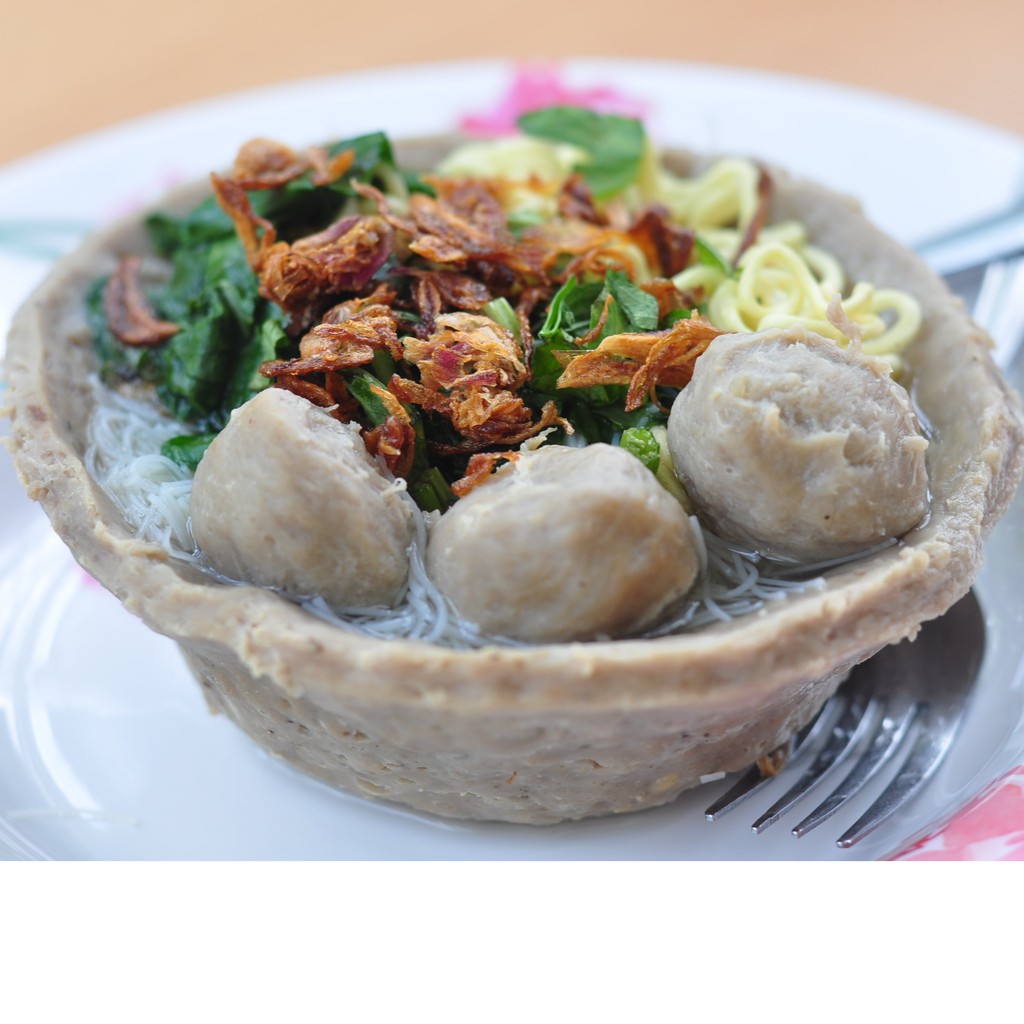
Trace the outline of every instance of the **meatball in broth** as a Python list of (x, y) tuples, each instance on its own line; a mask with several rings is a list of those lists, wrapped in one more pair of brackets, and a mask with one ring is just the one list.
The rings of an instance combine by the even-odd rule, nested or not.
[(811, 562), (852, 555), (907, 532), (922, 520), (928, 508), (927, 445), (907, 391), (890, 378), (885, 365), (799, 327), (717, 337), (697, 361), (692, 381), (677, 397), (669, 418), (668, 441), (674, 467), (703, 519), (720, 536), (781, 559)]
[(426, 567), (436, 585), (463, 617), (488, 634), (528, 642), (556, 642), (619, 636), (649, 629), (690, 589), (699, 567), (692, 527), (684, 510), (641, 462), (623, 449), (597, 443), (582, 449), (551, 445), (529, 453), (503, 467), (442, 515), (433, 527), (427, 546)]
[(393, 606), (403, 595), (408, 575), (413, 522), (410, 504), (367, 452), (357, 426), (340, 422), (302, 397), (272, 387), (235, 410), (223, 431), (215, 438), (196, 470), (191, 503), (192, 529), (197, 544), (212, 567), (231, 579), (279, 589), (298, 597), (319, 595), (334, 607)]

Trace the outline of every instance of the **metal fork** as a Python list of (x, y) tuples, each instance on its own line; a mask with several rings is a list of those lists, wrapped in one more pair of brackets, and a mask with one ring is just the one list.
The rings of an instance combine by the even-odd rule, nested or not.
[[(756, 819), (751, 828), (758, 834), (777, 821), (829, 777), (837, 777), (843, 767), (849, 768), (831, 794), (792, 828), (793, 836), (804, 836), (843, 807), (902, 750), (907, 754), (885, 791), (837, 841), (840, 848), (849, 848), (878, 827), (925, 786), (949, 750), (959, 729), (984, 653), (985, 626), (981, 609), (972, 591), (943, 616), (924, 625), (916, 640), (888, 647), (855, 669), (811, 725), (804, 729), (784, 751), (786, 775), (811, 762), (787, 791)], [(775, 779), (755, 765), (704, 812), (709, 821), (714, 821)]]

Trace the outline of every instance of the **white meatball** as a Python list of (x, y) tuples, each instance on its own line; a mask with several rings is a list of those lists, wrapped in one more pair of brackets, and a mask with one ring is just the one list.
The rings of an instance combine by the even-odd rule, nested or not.
[(642, 463), (624, 450), (600, 443), (583, 448), (546, 446), (504, 467), (449, 509), (434, 525), (427, 547), (426, 564), (429, 575), (462, 615), (489, 634), (530, 642), (555, 642), (629, 634), (651, 627), (689, 590), (699, 567), (689, 517)]
[(719, 535), (776, 557), (808, 562), (850, 555), (906, 533), (922, 519), (928, 508), (927, 445), (907, 392), (887, 375), (880, 365), (802, 328), (786, 328), (745, 335), (722, 335), (697, 361), (692, 382), (678, 395), (669, 418), (668, 439), (674, 467), (705, 522)]
[(195, 474), (191, 503), (193, 536), (211, 566), (229, 578), (280, 589), (293, 596), (321, 596), (334, 607), (394, 605), (402, 595), (408, 574), (413, 527), (411, 509), (367, 452), (356, 424), (342, 424), (323, 410), (285, 390), (272, 387), (234, 411), (229, 422), (208, 449)]

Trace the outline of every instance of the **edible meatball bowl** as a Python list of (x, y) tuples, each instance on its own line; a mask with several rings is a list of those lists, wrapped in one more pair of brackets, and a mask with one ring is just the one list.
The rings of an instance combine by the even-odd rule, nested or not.
[[(694, 632), (653, 638), (456, 650), (421, 642), (373, 639), (319, 619), (270, 590), (221, 583), (134, 536), (112, 501), (90, 477), (83, 462), (97, 370), (85, 321), (83, 295), (96, 276), (112, 271), (119, 256), (149, 251), (140, 216), (106, 230), (61, 262), (15, 317), (7, 357), (12, 452), (21, 478), (82, 566), (154, 630), (176, 640), (213, 710), (225, 713), (264, 749), (334, 787), (450, 817), (539, 824), (630, 811), (666, 803), (708, 774), (741, 769), (780, 745), (817, 712), (850, 668), (886, 645), (913, 637), (923, 621), (940, 615), (969, 589), (979, 568), (984, 540), (1008, 505), (1022, 472), (1022, 421), (1019, 405), (990, 358), (990, 342), (948, 290), (918, 258), (869, 225), (853, 201), (776, 170), (773, 218), (799, 217), (816, 243), (836, 252), (850, 277), (910, 291), (924, 307), (925, 327), (907, 354), (913, 397), (933, 431), (928, 457), (932, 506), (927, 520), (886, 550), (829, 572), (825, 584), (772, 603), (756, 613)], [(454, 143), (447, 138), (408, 142), (398, 153), (412, 167), (431, 167)], [(185, 211), (203, 194), (199, 185), (169, 195), (160, 208)], [(673, 152), (675, 170), (698, 170), (699, 158)]]

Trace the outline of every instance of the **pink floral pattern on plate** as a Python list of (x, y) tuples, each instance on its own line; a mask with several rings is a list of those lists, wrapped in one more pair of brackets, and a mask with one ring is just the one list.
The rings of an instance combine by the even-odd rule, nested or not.
[(500, 136), (514, 132), (519, 115), (550, 105), (569, 105), (589, 108), (601, 112), (641, 118), (649, 108), (648, 102), (628, 96), (611, 85), (598, 85), (583, 87), (573, 87), (565, 83), (558, 64), (524, 64), (516, 66), (510, 84), (496, 106), (485, 112), (466, 114), (460, 119), (458, 128), (468, 134), (486, 137)]
[(971, 860), (996, 861), (1024, 860), (1024, 766), (1018, 766), (1001, 777), (994, 786), (981, 794), (939, 831), (919, 841), (907, 850), (892, 859), (898, 860), (962, 861)]

